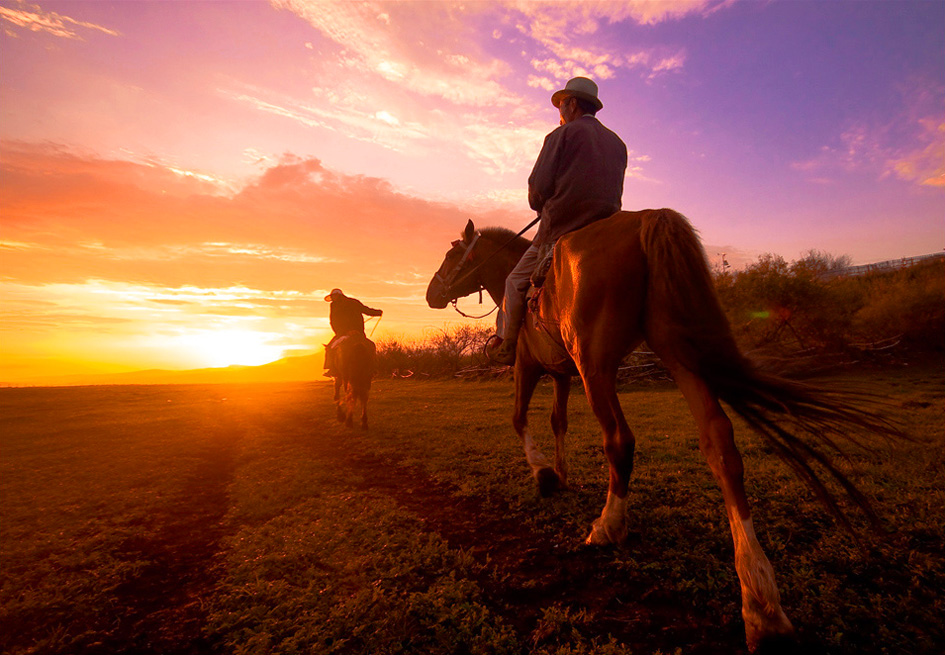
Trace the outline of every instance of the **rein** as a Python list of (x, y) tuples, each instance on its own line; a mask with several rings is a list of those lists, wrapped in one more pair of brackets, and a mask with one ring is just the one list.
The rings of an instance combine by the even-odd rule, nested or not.
[[(480, 319), (485, 318), (495, 312), (498, 308), (498, 304), (492, 309), (488, 312), (484, 314), (479, 316), (475, 316), (467, 314), (458, 308), (458, 299), (453, 299), (451, 303), (455, 311), (465, 318), (476, 319)], [(479, 289), (480, 299), (480, 304), (482, 304), (482, 288)]]
[(383, 316), (378, 316), (376, 321), (372, 329), (368, 338), (370, 338), (373, 336), (374, 332), (379, 324), (382, 317)]

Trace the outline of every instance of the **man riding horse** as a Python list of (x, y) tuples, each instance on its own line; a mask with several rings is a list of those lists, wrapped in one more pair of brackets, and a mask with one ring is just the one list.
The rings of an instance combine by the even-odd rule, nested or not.
[(595, 115), (604, 105), (598, 98), (598, 86), (586, 77), (575, 77), (561, 90), (552, 95), (552, 104), (559, 109), (561, 125), (547, 136), (528, 181), (528, 204), (542, 216), (537, 235), (506, 280), (505, 296), (497, 318), (497, 335), (489, 341), (488, 354), (493, 360), (506, 365), (514, 365), (517, 339), (526, 310), (525, 297), (535, 270), (550, 260), (557, 238), (620, 211), (628, 149), (619, 137), (600, 123)]
[(325, 352), (325, 376), (332, 377), (336, 374), (334, 369), (336, 360), (335, 345), (341, 337), (355, 334), (365, 338), (365, 332), (363, 315), (379, 317), (383, 314), (382, 310), (367, 307), (357, 299), (345, 295), (341, 290), (335, 287), (324, 300), (331, 303), (330, 314), (330, 324), (334, 333), (332, 340), (327, 344)]

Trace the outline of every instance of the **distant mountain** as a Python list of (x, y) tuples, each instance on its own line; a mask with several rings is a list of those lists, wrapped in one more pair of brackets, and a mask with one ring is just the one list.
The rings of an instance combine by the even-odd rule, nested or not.
[(74, 386), (97, 385), (142, 384), (200, 384), (311, 381), (328, 381), (323, 375), (324, 352), (319, 352), (312, 355), (288, 357), (271, 363), (259, 366), (233, 366), (222, 368), (211, 368), (188, 370), (148, 370), (111, 374), (84, 374), (61, 376), (43, 376), (21, 382), (15, 386)]

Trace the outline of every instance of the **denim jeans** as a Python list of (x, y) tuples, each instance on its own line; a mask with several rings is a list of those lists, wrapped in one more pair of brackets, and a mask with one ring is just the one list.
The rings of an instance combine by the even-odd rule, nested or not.
[(497, 314), (497, 334), (504, 339), (507, 337), (508, 323), (508, 316), (522, 316), (523, 312), (526, 294), (530, 285), (530, 277), (538, 263), (539, 247), (533, 244), (524, 253), (515, 267), (509, 274), (506, 280), (504, 300)]

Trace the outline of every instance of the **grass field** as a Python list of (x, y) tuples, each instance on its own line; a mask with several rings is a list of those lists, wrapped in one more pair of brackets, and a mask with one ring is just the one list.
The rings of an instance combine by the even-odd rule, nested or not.
[[(13, 654), (147, 653), (389, 653), (696, 654), (745, 652), (733, 549), (719, 491), (699, 452), (695, 430), (681, 397), (671, 384), (624, 391), (620, 398), (639, 440), (630, 501), (631, 538), (622, 548), (592, 549), (582, 543), (605, 498), (607, 474), (598, 428), (578, 387), (571, 401), (570, 490), (549, 499), (539, 498), (510, 424), (511, 382), (378, 382), (372, 391), (370, 432), (346, 430), (335, 421), (329, 383), (246, 385), (0, 389), (0, 530), (0, 652)], [(880, 537), (865, 533), (860, 546), (817, 506), (805, 488), (736, 421), (758, 535), (778, 575), (784, 608), (798, 629), (803, 653), (941, 653), (945, 581), (945, 470), (945, 369), (939, 364), (855, 375), (891, 401), (892, 413), (918, 441), (854, 455), (841, 466), (873, 499), (892, 532)], [(550, 455), (550, 387), (542, 384), (533, 403), (532, 424)]]

